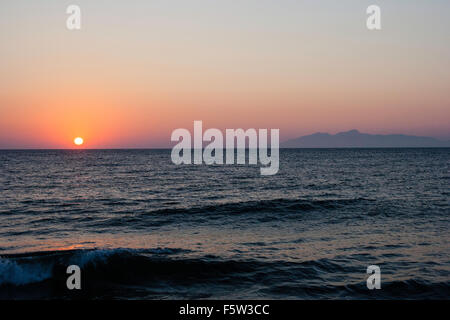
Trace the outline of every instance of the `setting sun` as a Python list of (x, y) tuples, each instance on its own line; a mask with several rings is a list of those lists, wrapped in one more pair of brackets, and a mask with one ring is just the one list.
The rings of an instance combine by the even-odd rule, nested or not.
[(84, 141), (83, 140), (81, 137), (78, 137), (74, 139), (74, 143), (79, 146), (82, 145)]

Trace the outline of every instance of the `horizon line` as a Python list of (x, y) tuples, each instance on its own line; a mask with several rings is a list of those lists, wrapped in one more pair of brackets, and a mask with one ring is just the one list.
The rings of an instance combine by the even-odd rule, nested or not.
[[(0, 148), (0, 151), (64, 151), (80, 151), (89, 150), (87, 151), (106, 150), (171, 150), (173, 147), (122, 147), (118, 148)], [(384, 147), (359, 147), (355, 146), (349, 147), (284, 147), (280, 146), (279, 149), (450, 149), (450, 146), (425, 146), (421, 147), (419, 146), (415, 147), (407, 146), (396, 146), (392, 147), (388, 146)], [(190, 150), (198, 150), (193, 148)], [(245, 148), (246, 151), (250, 148)], [(240, 148), (234, 148), (235, 150)], [(229, 150), (225, 148), (224, 150)], [(204, 150), (205, 148), (200, 149)]]

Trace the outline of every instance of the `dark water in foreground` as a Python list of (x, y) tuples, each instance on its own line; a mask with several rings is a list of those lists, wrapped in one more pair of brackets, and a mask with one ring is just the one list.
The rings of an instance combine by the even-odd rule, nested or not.
[[(260, 176), (258, 166), (174, 166), (170, 160), (170, 150), (0, 151), (0, 298), (140, 298), (151, 299), (190, 298), (256, 298), (279, 299), (342, 298), (349, 299), (380, 298), (409, 299), (432, 298), (448, 299), (450, 295), (450, 248), (449, 244), (450, 208), (450, 149), (343, 149), (337, 150), (280, 150), (280, 172), (274, 176)], [(66, 266), (77, 263), (82, 269), (83, 289), (76, 293), (65, 290)], [(366, 267), (373, 264), (381, 266), (382, 290), (369, 291), (366, 286)]]

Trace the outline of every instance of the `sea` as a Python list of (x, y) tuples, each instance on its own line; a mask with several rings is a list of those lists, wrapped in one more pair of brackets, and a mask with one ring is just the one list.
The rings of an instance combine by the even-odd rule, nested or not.
[[(170, 157), (171, 150), (0, 150), (0, 299), (450, 299), (450, 148), (394, 149), (280, 149), (280, 171), (272, 176), (262, 176), (257, 165), (174, 165)], [(81, 271), (81, 290), (69, 290), (66, 285), (69, 265), (78, 265)], [(367, 267), (379, 266), (381, 289), (369, 289)]]

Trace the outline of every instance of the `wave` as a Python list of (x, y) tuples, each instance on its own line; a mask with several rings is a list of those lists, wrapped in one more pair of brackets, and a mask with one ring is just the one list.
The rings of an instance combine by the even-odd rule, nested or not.
[(158, 209), (153, 211), (149, 211), (148, 214), (184, 214), (207, 213), (216, 213), (223, 214), (230, 213), (265, 212), (272, 211), (292, 212), (305, 211), (319, 209), (334, 209), (341, 208), (345, 206), (352, 205), (359, 203), (373, 201), (373, 200), (363, 198), (343, 199), (324, 199), (320, 200), (298, 199), (276, 198), (278, 199), (250, 201), (242, 201), (238, 202), (213, 204), (204, 206), (183, 208), (163, 209)]
[[(450, 281), (434, 282), (412, 279), (382, 283), (382, 290), (368, 291), (364, 281), (350, 281), (351, 275), (359, 275), (361, 270), (351, 264), (343, 265), (337, 260), (327, 259), (299, 262), (225, 259), (213, 256), (189, 257), (190, 251), (172, 248), (138, 249), (117, 248), (113, 249), (72, 250), (5, 255), (0, 258), (0, 299), (5, 298), (25, 299), (30, 297), (35, 298), (94, 298), (98, 299), (119, 298), (172, 299), (227, 298), (293, 298), (300, 299), (341, 298), (364, 299), (368, 298), (391, 299), (399, 298), (414, 299), (436, 298), (447, 299), (450, 293)], [(82, 273), (82, 290), (69, 291), (66, 287), (67, 267), (73, 264), (80, 266)]]
[(46, 266), (38, 263), (21, 263), (11, 259), (0, 258), (0, 286), (7, 284), (18, 285), (23, 285), (42, 281), (51, 277), (52, 274), (50, 269)]
[[(215, 213), (223, 213), (238, 212), (242, 213), (258, 211), (258, 212), (275, 210), (288, 211), (305, 211), (319, 209), (336, 209), (351, 205), (371, 203), (376, 200), (364, 198), (347, 198), (325, 199), (307, 199), (285, 198), (274, 198), (276, 199), (246, 201), (230, 202), (221, 202), (209, 204), (201, 206), (158, 208), (141, 212), (149, 215), (178, 214)], [(30, 210), (24, 207), (21, 212), (25, 215), (45, 212), (46, 213), (60, 212), (60, 207), (74, 207), (70, 210), (75, 210), (79, 213), (86, 212), (82, 209), (78, 208), (81, 203), (56, 203), (52, 202), (52, 206), (48, 206), (48, 212), (42, 209), (38, 212)], [(144, 200), (116, 199), (112, 201), (105, 202), (103, 198), (98, 200), (101, 205), (110, 206), (136, 206), (152, 202), (155, 200)], [(33, 204), (48, 204), (48, 200), (32, 200)], [(10, 211), (5, 211), (4, 214), (15, 214), (18, 212)], [(89, 210), (90, 215), (98, 212)], [(164, 204), (172, 204), (169, 201)], [(51, 209), (56, 206), (55, 210)]]
[(134, 249), (116, 248), (118, 249), (86, 249), (55, 251), (50, 251), (27, 253), (0, 255), (0, 287), (6, 285), (25, 285), (43, 281), (49, 279), (54, 276), (56, 271), (64, 266), (77, 265), (81, 268), (86, 267), (93, 267), (102, 265), (106, 265), (115, 257), (119, 257), (125, 261), (133, 257), (145, 256), (149, 254), (156, 255), (166, 255), (181, 252), (185, 252), (188, 250), (164, 248), (148, 249), (144, 250)]
[[(182, 219), (187, 222), (198, 223), (215, 223), (222, 223), (224, 219), (236, 219), (260, 222), (267, 222), (281, 218), (288, 219), (299, 219), (304, 214), (309, 212), (324, 214), (341, 210), (346, 213), (357, 212), (366, 212), (367, 206), (372, 206), (375, 200), (363, 198), (319, 199), (275, 198), (277, 199), (230, 202), (219, 202), (198, 206), (158, 208), (154, 209), (140, 208), (127, 209), (130, 204), (134, 204), (134, 200), (125, 200), (118, 199), (114, 200), (114, 205), (110, 204), (106, 207), (101, 206), (99, 210), (87, 210), (81, 208), (77, 205), (67, 210), (67, 214), (61, 215), (59, 209), (54, 207), (39, 210), (39, 214), (31, 208), (24, 208), (20, 214), (24, 216), (33, 216), (30, 221), (36, 226), (47, 225), (49, 221), (55, 224), (67, 225), (71, 223), (78, 223), (78, 227), (95, 228), (99, 227), (104, 228), (129, 226), (138, 227), (157, 227), (178, 222)], [(23, 234), (33, 234), (34, 230), (27, 229), (19, 231), (15, 230), (5, 232), (3, 236), (15, 236)], [(52, 232), (52, 230), (39, 229), (39, 233)], [(139, 199), (135, 205), (139, 206), (146, 203)], [(112, 207), (124, 207), (119, 211), (115, 211)], [(14, 214), (14, 209), (9, 212), (4, 212), (5, 215)], [(345, 218), (344, 215), (336, 215), (335, 218)], [(104, 212), (113, 212), (106, 216)], [(390, 210), (382, 210), (379, 212), (386, 212)], [(392, 207), (386, 203), (387, 208)], [(358, 217), (364, 217), (360, 213)]]
[(133, 224), (133, 226), (157, 227), (172, 223), (176, 223), (180, 221), (180, 215), (187, 223), (186, 218), (192, 219), (192, 222), (199, 223), (203, 221), (206, 214), (208, 218), (207, 223), (212, 223), (216, 219), (224, 219), (233, 218), (255, 220), (259, 222), (265, 222), (278, 219), (282, 217), (285, 219), (298, 219), (302, 213), (314, 212), (317, 213), (326, 213), (333, 212), (340, 209), (348, 209), (347, 212), (363, 207), (376, 200), (361, 198), (347, 199), (312, 200), (279, 198), (277, 199), (213, 204), (195, 207), (175, 208), (165, 208), (141, 212), (137, 211), (130, 215), (121, 215), (100, 221), (93, 221), (87, 226), (121, 226), (125, 224)]

